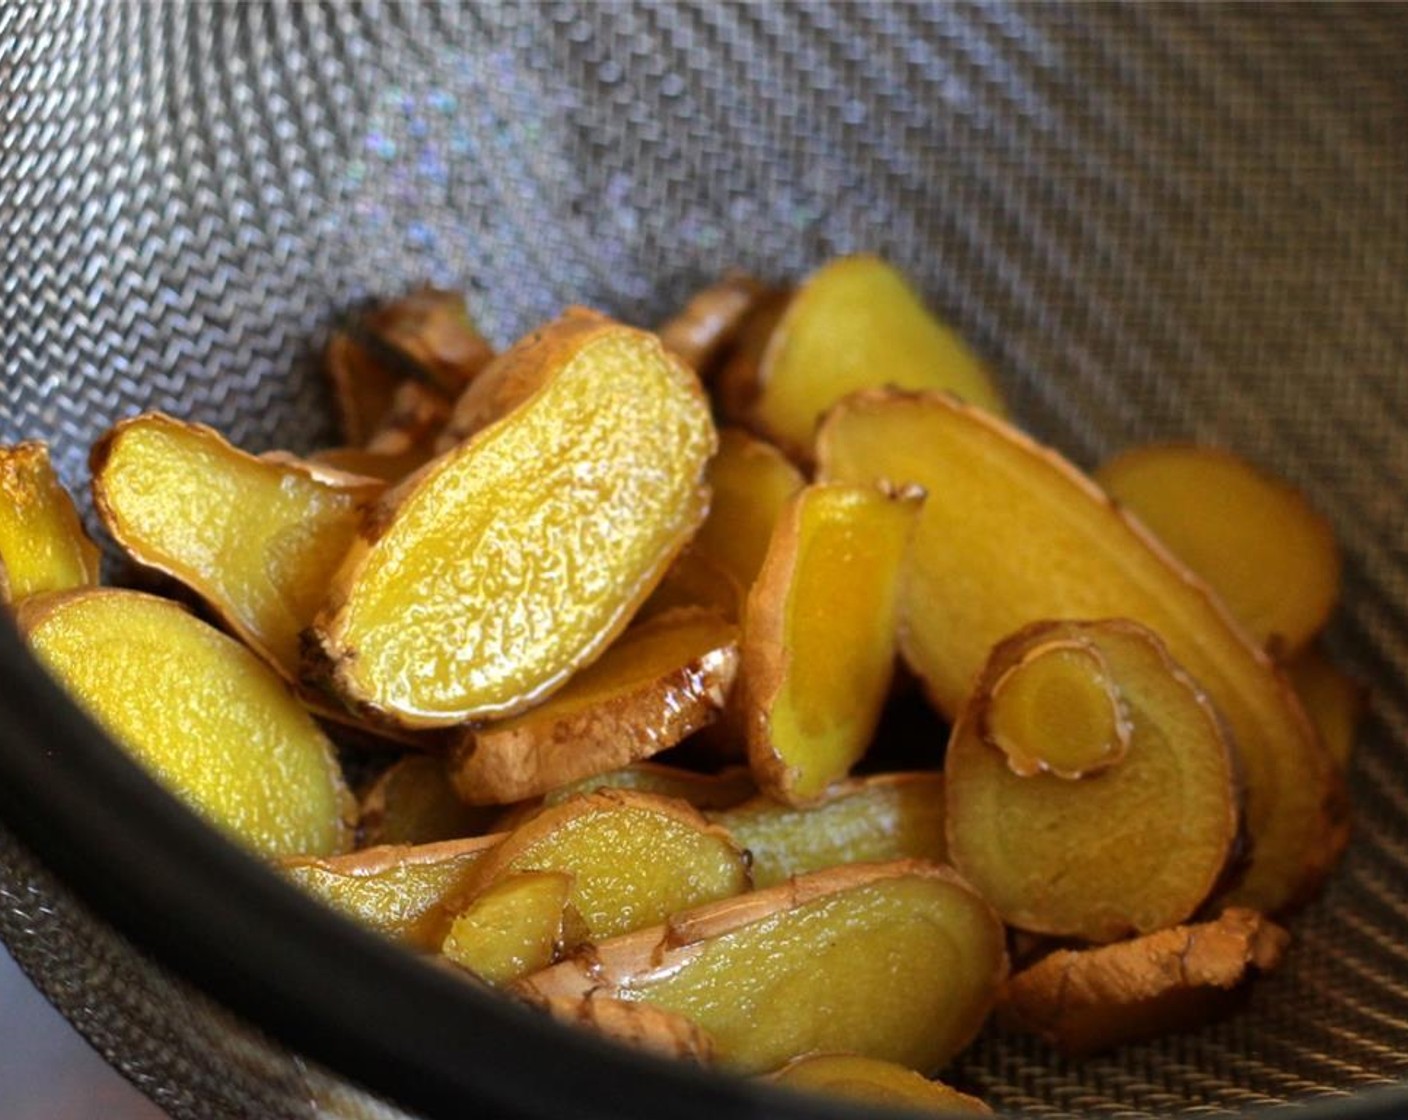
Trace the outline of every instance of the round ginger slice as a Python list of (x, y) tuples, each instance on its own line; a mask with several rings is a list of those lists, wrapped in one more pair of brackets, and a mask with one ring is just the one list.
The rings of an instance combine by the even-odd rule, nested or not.
[(247, 649), (168, 601), (132, 591), (87, 589), (30, 598), (20, 605), (18, 622), (34, 653), (79, 704), (166, 788), (222, 831), (265, 857), (336, 854), (350, 846), (355, 808), (329, 741), (279, 678)]
[(311, 665), (352, 706), (407, 727), (445, 726), (515, 714), (546, 698), (620, 633), (701, 521), (708, 505), (703, 471), (717, 441), (706, 404), (694, 375), (665, 353), (656, 337), (586, 312), (573, 312), (514, 346), (471, 386), (471, 394), (487, 380), (503, 389), (507, 410), (389, 494), (333, 581), (328, 604), (312, 628)]
[(895, 1063), (853, 1054), (814, 1054), (796, 1059), (766, 1078), (770, 1082), (827, 1096), (910, 1111), (936, 1112), (949, 1116), (956, 1114), (991, 1115), (992, 1110), (980, 1100)]
[[(1232, 752), (1213, 706), (1152, 633), (1128, 621), (1038, 623), (1021, 631), (995, 649), (954, 729), (945, 769), (948, 843), (955, 864), (1011, 926), (1030, 932), (1102, 942), (1172, 926), (1193, 914), (1218, 884), (1238, 834), (1239, 807)], [(984, 736), (996, 684), (1033, 653), (1054, 643), (1096, 648), (1128, 714), (1128, 753), (1099, 772), (1076, 780), (1049, 773), (1013, 771), (1009, 754)]]

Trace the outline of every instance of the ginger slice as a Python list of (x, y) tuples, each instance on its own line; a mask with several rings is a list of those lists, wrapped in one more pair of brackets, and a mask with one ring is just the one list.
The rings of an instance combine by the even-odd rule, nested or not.
[(498, 810), (466, 805), (455, 793), (444, 759), (437, 754), (409, 754), (388, 767), (366, 792), (361, 801), (358, 831), (361, 845), (366, 847), (389, 844), (421, 844), (479, 835), (488, 831), (500, 815)]
[(713, 823), (726, 829), (750, 855), (754, 885), (761, 889), (798, 875), (846, 864), (916, 858), (938, 863), (947, 862), (943, 778), (939, 773), (889, 773), (838, 783), (814, 806), (798, 810), (761, 795), (731, 808), (706, 814)]
[(746, 602), (743, 647), (743, 702), (750, 764), (761, 791), (795, 806), (816, 800), (830, 784), (844, 777), (865, 751), (877, 725), (892, 679), (900, 572), (922, 499), (917, 492), (888, 493), (872, 487), (813, 485), (795, 494), (779, 518), (761, 571)]
[(552, 997), (532, 1002), (560, 1022), (585, 1028), (615, 1041), (665, 1057), (707, 1065), (713, 1061), (714, 1043), (706, 1032), (686, 1017), (643, 1003), (634, 1003), (589, 994), (578, 997)]
[(441, 947), (441, 954), (452, 963), (475, 974), (489, 984), (499, 986), (551, 965), (563, 948), (576, 948), (565, 944), (568, 934), (567, 912), (573, 881), (572, 875), (556, 871), (534, 871), (506, 876), (473, 899), (452, 921)]
[(716, 440), (706, 404), (692, 374), (666, 355), (655, 337), (580, 311), (559, 320), (512, 348), (495, 363), (518, 388), (516, 407), (390, 493), (332, 581), (330, 599), (310, 633), (310, 663), (350, 705), (408, 727), (446, 726), (481, 718), (510, 716), (541, 701), (600, 653), (625, 627), (702, 519), (709, 499), (702, 475)]
[(693, 547), (728, 573), (745, 596), (761, 570), (775, 526), (788, 500), (801, 490), (806, 482), (795, 466), (775, 447), (737, 428), (725, 428), (719, 432), (719, 447), (707, 470), (713, 498), (709, 513), (697, 536)]
[(1358, 728), (1368, 709), (1370, 696), (1368, 688), (1333, 664), (1317, 645), (1312, 645), (1284, 665), (1285, 672), (1330, 754), (1341, 771), (1348, 766)]
[(691, 544), (677, 556), (658, 585), (637, 613), (632, 625), (638, 625), (665, 613), (688, 608), (702, 608), (731, 623), (738, 623), (742, 612), (742, 593), (734, 578), (718, 564), (704, 555)]
[(1003, 927), (986, 903), (949, 869), (916, 860), (830, 869), (678, 915), (668, 923), (606, 941), (516, 984), (514, 990), (535, 999), (594, 996), (644, 1002), (692, 1019), (714, 1039), (720, 1064), (742, 1075), (774, 1070), (792, 1058), (815, 1051), (851, 1051), (928, 1072), (943, 1065), (966, 1045), (981, 1026), (1007, 972)]
[(544, 703), (520, 715), (464, 732), (450, 759), (451, 778), (460, 797), (470, 804), (505, 804), (544, 794), (559, 785), (610, 771), (663, 751), (712, 721), (722, 709), (733, 685), (738, 664), (737, 629), (706, 610), (688, 609), (664, 614), (630, 629), (600, 657)]
[(683, 309), (659, 328), (658, 333), (664, 346), (707, 381), (719, 356), (733, 341), (752, 310), (767, 291), (759, 281), (741, 272), (731, 272), (691, 297)]
[(802, 463), (811, 461), (816, 426), (827, 410), (853, 391), (886, 385), (902, 389), (946, 390), (998, 415), (1005, 413), (1003, 402), (984, 366), (961, 338), (929, 312), (901, 274), (875, 256), (862, 255), (835, 259), (811, 275), (798, 290), (772, 333), (758, 368), (758, 396), (748, 413), (748, 423)]
[(1088, 950), (1058, 950), (1011, 978), (1004, 990), (997, 1014), (1005, 1025), (1040, 1036), (1069, 1056), (1086, 1056), (1123, 1044), (1175, 1031), (1190, 1029), (1217, 1017), (1235, 1005), (1234, 992), (1255, 974), (1269, 971), (1278, 965), (1290, 941), (1289, 933), (1254, 911), (1229, 907), (1216, 921), (1164, 930), (1130, 941)]
[(385, 488), (377, 481), (340, 474), (284, 456), (259, 459), (235, 448), (210, 428), (151, 412), (119, 423), (96, 444), (92, 456), (94, 505), (112, 536), (136, 562), (172, 576), (201, 596), (230, 628), (288, 680), (298, 681), (301, 631), (311, 622), (333, 576), (372, 504)]
[(376, 360), (363, 344), (344, 331), (337, 331), (329, 338), (324, 357), (324, 369), (331, 389), (343, 440), (349, 446), (361, 448), (391, 413), (401, 378)]
[(426, 287), (376, 309), (364, 319), (364, 326), (373, 341), (404, 361), (444, 392), (458, 395), (494, 358), (493, 348), (480, 334), (469, 313), (462, 293)]
[(1136, 516), (1172, 553), (1220, 596), (1227, 608), (1261, 646), (1289, 655), (1303, 648), (1325, 626), (1338, 598), (1342, 565), (1332, 526), (1298, 491), (1279, 478), (1220, 448), (1185, 445), (1158, 445), (1133, 449), (1102, 465), (1092, 477), (1114, 499)]
[(18, 607), (18, 624), (34, 653), (71, 695), (153, 777), (213, 825), (261, 855), (274, 857), (296, 853), (333, 854), (351, 846), (354, 805), (329, 741), (279, 678), (247, 649), (173, 603), (137, 592), (90, 588), (26, 598)]
[(1028, 645), (1021, 657), (990, 684), (981, 733), (985, 740), (1005, 753), (1010, 770), (1023, 777), (1045, 772), (1075, 780), (1121, 762), (1128, 751), (1132, 729), (1123, 698), (1097, 643), (1086, 638), (1052, 638)]
[(27, 442), (10, 447), (0, 447), (0, 603), (13, 603), (31, 594), (62, 591), (98, 584), (101, 554), (83, 529), (72, 499), (53, 470), (45, 443)]
[(898, 1064), (854, 1054), (831, 1053), (808, 1055), (796, 1059), (766, 1077), (767, 1081), (803, 1091), (907, 1111), (991, 1115), (993, 1110), (979, 1100)]
[(387, 414), (363, 446), (333, 448), (315, 453), (309, 461), (339, 470), (393, 483), (400, 482), (436, 456), (436, 439), (451, 414), (451, 403), (441, 392), (417, 381), (406, 381), (399, 385)]
[[(1213, 705), (1149, 630), (1127, 621), (1036, 623), (996, 646), (954, 728), (945, 768), (948, 845), (954, 863), (1011, 926), (1032, 932), (1102, 942), (1166, 927), (1191, 917), (1218, 884), (1238, 836), (1239, 814), (1232, 750)], [(1075, 780), (1049, 773), (1013, 771), (1009, 754), (985, 737), (995, 689), (1015, 667), (1052, 643), (1095, 647), (1118, 693), (1128, 721), (1127, 755), (1093, 777)], [(1039, 751), (1023, 742), (1020, 754), (1030, 756)], [(1058, 736), (1065, 728), (1055, 725), (1045, 733)]]
[(744, 892), (750, 884), (745, 857), (728, 835), (684, 803), (634, 791), (606, 789), (544, 809), (514, 830), (478, 867), (465, 903), (505, 876), (528, 870), (564, 871), (576, 877), (570, 901), (585, 922), (589, 938), (605, 938), (660, 921), (677, 911)]
[(928, 493), (910, 554), (902, 607), (901, 650), (938, 708), (952, 718), (995, 642), (1043, 618), (1124, 617), (1144, 624), (1158, 634), (1176, 660), (1205, 688), (1234, 733), (1246, 786), (1247, 823), (1253, 847), (1250, 866), (1230, 898), (1273, 913), (1309, 897), (1333, 867), (1347, 839), (1341, 782), (1303, 711), (1265, 653), (1250, 642), (1210, 592), (1068, 463), (1002, 422), (940, 394), (913, 394), (882, 390), (856, 394), (837, 407), (824, 424), (818, 443), (823, 478), (865, 483), (883, 479), (926, 486)]
[(439, 951), (452, 918), (451, 900), (461, 897), (471, 880), (475, 864), (505, 837), (501, 834), (417, 845), (384, 845), (326, 859), (300, 855), (279, 861), (278, 868), (296, 884), (328, 906), (338, 909), (375, 931), (416, 948)]

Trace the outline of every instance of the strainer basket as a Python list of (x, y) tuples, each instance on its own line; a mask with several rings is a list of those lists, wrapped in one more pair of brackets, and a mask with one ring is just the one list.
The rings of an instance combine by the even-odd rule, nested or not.
[[(1408, 8), (1392, 5), (1003, 6), (704, 2), (440, 6), (36, 4), (0, 6), (0, 439), (48, 437), (65, 480), (83, 488), (87, 445), (113, 419), (152, 407), (213, 424), (246, 448), (308, 450), (333, 436), (315, 356), (331, 322), (366, 300), (428, 281), (466, 289), (476, 318), (500, 345), (574, 300), (649, 324), (726, 266), (795, 277), (836, 252), (872, 248), (898, 264), (996, 367), (1022, 422), (1087, 465), (1133, 441), (1169, 437), (1223, 443), (1289, 476), (1333, 519), (1347, 553), (1345, 604), (1330, 635), (1335, 655), (1375, 687), (1373, 713), (1352, 767), (1357, 836), (1327, 894), (1297, 921), (1291, 959), (1231, 1021), (1080, 1064), (1063, 1062), (1033, 1041), (989, 1034), (952, 1074), (997, 1107), (1035, 1117), (1227, 1115), (1298, 1102), (1314, 1117), (1408, 1116), (1408, 79)], [(353, 1083), (423, 1116), (821, 1116), (761, 1091), (623, 1053), (470, 990), (312, 906), (166, 799), (65, 702), (0, 623), (0, 936), (39, 987), (113, 1064), (177, 1118), (401, 1116)]]

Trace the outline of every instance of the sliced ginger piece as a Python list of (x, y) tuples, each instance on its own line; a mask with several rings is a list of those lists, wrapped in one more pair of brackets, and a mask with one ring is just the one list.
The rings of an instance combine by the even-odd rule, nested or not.
[(1284, 665), (1285, 672), (1333, 759), (1342, 771), (1348, 766), (1359, 725), (1367, 712), (1369, 703), (1369, 691), (1364, 685), (1338, 668), (1317, 645), (1312, 645)]
[(363, 446), (331, 448), (314, 454), (309, 461), (338, 470), (392, 483), (400, 482), (436, 456), (436, 440), (451, 412), (451, 402), (439, 391), (418, 381), (405, 381), (398, 386), (387, 414)]
[[(1205, 694), (1170, 657), (1156, 635), (1132, 622), (1116, 620), (1090, 623), (1060, 622), (1034, 624), (996, 646), (953, 730), (945, 768), (948, 845), (952, 860), (1010, 926), (1032, 932), (1102, 942), (1170, 926), (1191, 917), (1218, 884), (1238, 836), (1239, 810), (1232, 750), (1215, 710)], [(1129, 730), (1124, 757), (1084, 779), (1013, 767), (1011, 758), (1077, 757), (1053, 740), (1063, 732), (1087, 733), (1081, 722), (1024, 723), (1015, 751), (993, 742), (991, 719), (997, 689), (1021, 666), (1036, 663), (1046, 649), (1088, 648), (1096, 654), (1084, 671), (1101, 675), (1100, 691), (1113, 691)]]
[(623, 1044), (664, 1057), (707, 1065), (713, 1061), (714, 1043), (705, 1031), (686, 1017), (643, 1003), (629, 1002), (588, 994), (578, 997), (553, 997), (537, 1001), (536, 1005), (560, 1022), (584, 1028)]
[(992, 1115), (992, 1110), (980, 1100), (895, 1063), (853, 1054), (810, 1054), (796, 1059), (768, 1076), (767, 1081), (807, 1092), (914, 1112), (937, 1112), (944, 1115), (963, 1114)]
[(714, 1039), (720, 1064), (742, 1075), (772, 1070), (805, 1052), (845, 1050), (892, 1061), (926, 1072), (938, 1068), (960, 1051), (980, 1028), (1007, 971), (1003, 927), (986, 903), (949, 869), (915, 860), (831, 869), (675, 916), (669, 923), (596, 944), (591, 950), (520, 981), (514, 989), (533, 998), (598, 996), (644, 1002), (692, 1019)]
[(1325, 626), (1338, 598), (1342, 565), (1332, 526), (1294, 487), (1226, 450), (1189, 445), (1161, 445), (1137, 448), (1115, 457), (1096, 472), (1093, 478), (1106, 492), (1140, 519), (1176, 557), (1220, 595), (1225, 605), (1259, 644), (1291, 655), (1304, 647)]
[(795, 494), (780, 516), (759, 576), (747, 600), (743, 643), (744, 703), (749, 761), (761, 791), (792, 805), (815, 801), (830, 784), (844, 777), (869, 745), (888, 694), (893, 671), (900, 573), (922, 499), (918, 492), (888, 493), (872, 487), (813, 485)]
[(1071, 1057), (1087, 1056), (1121, 1044), (1193, 1028), (1222, 1015), (1234, 1005), (1237, 990), (1256, 973), (1268, 972), (1279, 964), (1291, 939), (1286, 931), (1252, 910), (1229, 908), (1216, 921), (1162, 930), (1138, 939), (1087, 950), (1059, 949), (1009, 980), (999, 1007), (999, 1018), (1009, 1026), (1038, 1035)]
[(137, 592), (91, 588), (27, 598), (18, 606), (18, 623), (32, 650), (75, 700), (160, 783), (213, 825), (261, 855), (274, 857), (296, 853), (334, 854), (351, 846), (354, 805), (328, 739), (275, 674), (245, 648), (171, 602)]
[(771, 335), (759, 366), (757, 398), (749, 411), (749, 423), (800, 462), (811, 461), (816, 426), (828, 409), (854, 391), (875, 387), (950, 391), (979, 407), (1001, 415), (1005, 412), (1002, 400), (984, 366), (957, 333), (931, 315), (901, 274), (875, 256), (863, 255), (835, 259), (811, 275), (798, 290)]
[(555, 871), (535, 871), (505, 876), (476, 897), (453, 920), (441, 946), (442, 956), (493, 985), (501, 985), (551, 965), (563, 949), (577, 947), (569, 942), (571, 923), (566, 917), (573, 883), (572, 875)]
[(232, 630), (290, 681), (298, 680), (301, 630), (310, 623), (344, 554), (355, 539), (362, 519), (385, 487), (373, 480), (346, 476), (289, 458), (257, 458), (233, 447), (212, 429), (151, 412), (119, 423), (95, 447), (92, 456), (94, 504), (113, 538), (140, 564), (172, 576), (201, 596)]
[(570, 902), (583, 919), (591, 939), (607, 938), (660, 921), (672, 913), (746, 891), (750, 884), (745, 857), (725, 831), (709, 824), (697, 811), (681, 802), (633, 791), (606, 789), (544, 809), (514, 830), (477, 869), (470, 894), (481, 893), (505, 876), (528, 870), (569, 872), (575, 880)]
[(770, 887), (791, 877), (846, 864), (916, 858), (938, 863), (947, 862), (943, 778), (939, 773), (888, 773), (832, 785), (821, 802), (805, 809), (792, 808), (761, 795), (732, 808), (706, 813), (711, 821), (727, 830), (736, 842), (750, 853), (753, 882), (758, 889)]
[(664, 352), (654, 336), (578, 311), (549, 325), (502, 356), (495, 365), (521, 386), (517, 406), (388, 495), (378, 517), (365, 527), (333, 582), (329, 603), (315, 623), (313, 661), (347, 703), (405, 726), (447, 726), (479, 718), (506, 717), (540, 702), (604, 649), (624, 628), (702, 519), (708, 498), (702, 474), (716, 441), (706, 405), (692, 375)]
[(719, 432), (719, 449), (707, 468), (712, 497), (709, 514), (699, 531), (693, 548), (727, 572), (745, 596), (761, 570), (775, 526), (788, 500), (803, 488), (806, 481), (794, 465), (775, 447), (737, 428), (726, 428)]
[(600, 657), (544, 703), (518, 716), (463, 733), (450, 762), (452, 779), (460, 797), (470, 804), (507, 804), (543, 794), (560, 785), (614, 770), (669, 748), (718, 717), (731, 690), (738, 665), (737, 629), (709, 611), (689, 609), (664, 614), (630, 629)]
[(101, 555), (83, 528), (73, 501), (53, 470), (45, 443), (28, 442), (0, 449), (0, 603), (13, 603), (31, 594), (62, 591), (98, 584)]
[(1156, 631), (1176, 660), (1205, 688), (1234, 733), (1245, 782), (1247, 822), (1253, 847), (1250, 867), (1230, 898), (1274, 913), (1308, 897), (1332, 868), (1347, 838), (1340, 783), (1330, 759), (1284, 681), (1207, 589), (1070, 465), (1002, 422), (941, 395), (875, 391), (855, 395), (838, 406), (823, 425), (818, 444), (823, 478), (863, 483), (884, 479), (924, 486), (928, 492), (911, 549), (902, 605), (901, 650), (941, 712), (953, 717), (994, 644), (1029, 623), (1048, 618), (1130, 618)]
[(494, 358), (493, 349), (479, 332), (469, 313), (462, 293), (426, 287), (378, 308), (366, 317), (364, 325), (372, 340), (404, 361), (441, 390), (452, 395), (460, 393)]
[(499, 816), (498, 810), (466, 805), (455, 793), (444, 759), (437, 754), (408, 754), (387, 768), (366, 792), (361, 801), (358, 833), (361, 845), (367, 847), (390, 844), (421, 844), (479, 835), (489, 831)]
[(350, 447), (362, 447), (390, 414), (401, 378), (374, 358), (364, 345), (345, 331), (336, 331), (329, 340), (324, 354), (324, 367), (331, 390), (343, 440)]
[(759, 280), (740, 272), (730, 272), (692, 297), (681, 311), (660, 327), (658, 333), (665, 347), (707, 381), (718, 357), (733, 342), (749, 314), (766, 292)]
[(298, 856), (279, 861), (280, 870), (291, 880), (326, 905), (342, 911), (377, 932), (419, 949), (440, 950), (454, 913), (450, 902), (461, 897), (471, 880), (475, 864), (505, 837), (493, 835), (418, 845), (384, 845), (330, 858)]
[(717, 563), (707, 557), (691, 544), (677, 556), (658, 585), (636, 614), (633, 624), (637, 625), (665, 613), (688, 608), (699, 608), (709, 611), (728, 622), (738, 623), (742, 612), (742, 592), (733, 577)]

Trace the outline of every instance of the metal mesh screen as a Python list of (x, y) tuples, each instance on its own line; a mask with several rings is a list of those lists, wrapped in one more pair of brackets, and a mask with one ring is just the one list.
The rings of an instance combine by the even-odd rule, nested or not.
[[(39, 5), (0, 8), (0, 351), (0, 439), (47, 435), (67, 481), (82, 485), (87, 444), (114, 418), (153, 406), (214, 424), (247, 448), (308, 448), (330, 436), (328, 401), (310, 360), (329, 322), (361, 300), (426, 280), (468, 288), (473, 311), (500, 344), (574, 300), (649, 323), (726, 265), (792, 277), (837, 251), (875, 249), (902, 267), (994, 364), (1024, 422), (1086, 464), (1129, 442), (1163, 436), (1223, 442), (1291, 477), (1335, 522), (1348, 553), (1346, 607), (1333, 634), (1336, 652), (1376, 687), (1374, 717), (1353, 767), (1358, 836), (1328, 895), (1298, 922), (1290, 966), (1257, 990), (1250, 1012), (1223, 1025), (1070, 1066), (1030, 1041), (986, 1037), (958, 1073), (996, 1105), (1052, 1117), (1234, 1109), (1408, 1078), (1408, 567), (1404, 558), (1408, 504), (1408, 9), (1394, 6), (946, 6), (799, 3), (438, 7)], [(0, 842), (0, 933), (40, 986), (119, 1067), (178, 1116), (308, 1117), (341, 1095), (171, 981), (87, 917), (12, 844)]]

